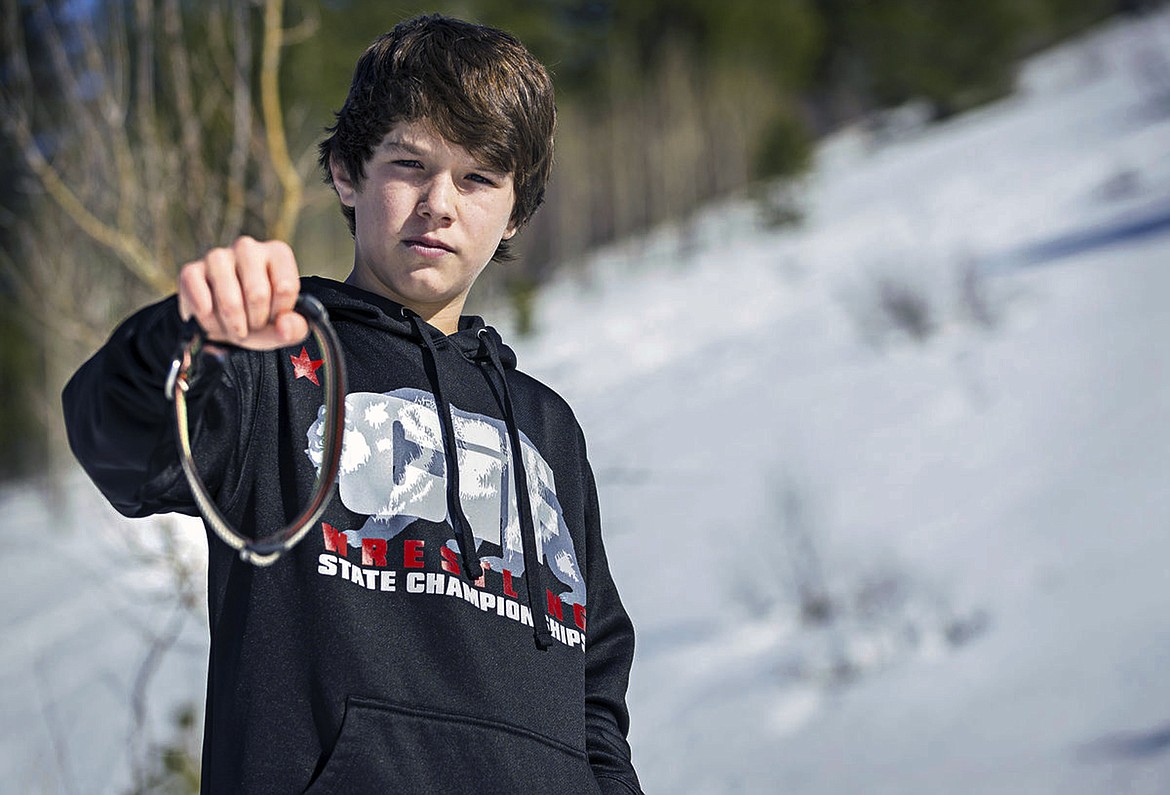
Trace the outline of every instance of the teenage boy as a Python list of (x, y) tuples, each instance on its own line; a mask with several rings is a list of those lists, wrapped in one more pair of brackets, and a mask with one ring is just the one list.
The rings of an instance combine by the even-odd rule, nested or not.
[(269, 535), (306, 504), (321, 462), (323, 396), (316, 370), (321, 358), (292, 304), (302, 290), (326, 305), (345, 352), (349, 382), (344, 449), (338, 488), (318, 528), (270, 567), (254, 567), (209, 532), (209, 609), (211, 642), (202, 781), (204, 792), (341, 793), (638, 793), (628, 745), (625, 698), (634, 634), (610, 575), (601, 536), (596, 492), (581, 432), (569, 407), (551, 390), (515, 369), (515, 356), (479, 318), (460, 316), (468, 291), (489, 261), (507, 257), (507, 242), (540, 205), (551, 162), (555, 114), (550, 76), (519, 42), (502, 31), (432, 15), (404, 22), (376, 41), (358, 61), (348, 97), (319, 152), (325, 178), (336, 191), (354, 238), (354, 269), (344, 284), (299, 274), (287, 245), (243, 238), (182, 267), (176, 296), (136, 313), (74, 377), (63, 394), (71, 445), (90, 476), (125, 515), (197, 511), (180, 469), (164, 382), (185, 319), (194, 317), (211, 340), (229, 344), (230, 353), (190, 387), (196, 464), (224, 514), (248, 535)]

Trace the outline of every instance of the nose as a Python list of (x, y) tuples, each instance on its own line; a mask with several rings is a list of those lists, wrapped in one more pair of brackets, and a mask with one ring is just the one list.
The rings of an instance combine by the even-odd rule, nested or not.
[(420, 215), (427, 218), (449, 221), (454, 217), (456, 197), (456, 188), (451, 179), (444, 175), (437, 175), (426, 184), (420, 196), (417, 210)]

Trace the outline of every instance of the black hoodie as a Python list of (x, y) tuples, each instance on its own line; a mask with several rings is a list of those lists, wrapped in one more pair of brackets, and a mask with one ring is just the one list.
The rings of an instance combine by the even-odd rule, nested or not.
[[(336, 492), (321, 521), (300, 544), (270, 567), (254, 567), (209, 532), (208, 594), (211, 640), (203, 760), (203, 791), (217, 793), (638, 793), (640, 788), (629, 758), (625, 698), (634, 634), (609, 572), (600, 530), (596, 491), (581, 432), (568, 405), (545, 386), (515, 369), (515, 356), (479, 318), (461, 318), (459, 332), (446, 336), (397, 304), (348, 285), (310, 276), (301, 287), (325, 303), (345, 351), (348, 376), (345, 448)], [(233, 349), (220, 364), (207, 368), (189, 392), (197, 466), (223, 513), (247, 535), (267, 536), (297, 514), (309, 498), (320, 461), (323, 394), (316, 367), (321, 358), (311, 339), (303, 347), (262, 353)], [(125, 516), (197, 511), (178, 461), (170, 405), (162, 388), (182, 328), (174, 297), (136, 313), (75, 375), (63, 392), (66, 422), (73, 451), (103, 493)]]

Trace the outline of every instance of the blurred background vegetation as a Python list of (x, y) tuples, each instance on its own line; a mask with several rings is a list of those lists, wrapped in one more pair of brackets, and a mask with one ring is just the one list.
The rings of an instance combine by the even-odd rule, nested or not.
[(355, 59), (376, 35), (414, 13), (440, 11), (515, 32), (552, 69), (558, 92), (557, 160), (545, 207), (518, 240), (519, 261), (488, 270), (477, 300), (509, 303), (521, 331), (535, 290), (558, 269), (573, 267), (592, 248), (686, 216), (714, 198), (748, 190), (766, 180), (798, 177), (807, 167), (817, 137), (912, 101), (933, 119), (950, 116), (1009, 93), (1019, 58), (1140, 2), (1112, 0), (874, 0), (468, 0), (430, 3), (345, 0), (0, 0), (0, 401), (0, 479), (39, 473), (65, 457), (57, 395), (71, 371), (102, 342), (117, 321), (142, 304), (170, 292), (179, 265), (241, 234), (290, 239), (304, 271), (342, 278), (353, 256), (346, 227), (315, 169), (315, 144), (344, 98)]

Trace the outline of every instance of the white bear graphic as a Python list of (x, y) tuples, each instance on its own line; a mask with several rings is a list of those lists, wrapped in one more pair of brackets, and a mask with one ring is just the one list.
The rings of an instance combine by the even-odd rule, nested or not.
[[(440, 422), (432, 394), (416, 389), (401, 389), (386, 393), (352, 393), (346, 396), (346, 425), (338, 483), (341, 501), (349, 510), (370, 516), (362, 529), (346, 532), (352, 546), (360, 546), (362, 537), (391, 539), (419, 518), (450, 525), (446, 496), (446, 470)], [(503, 421), (451, 407), (457, 446), (461, 504), (478, 546), (485, 541), (501, 547), (501, 555), (481, 558), (495, 571), (506, 569), (521, 577), (525, 569), (507, 430)], [(553, 472), (536, 448), (521, 434), (521, 452), (527, 476), (539, 560), (547, 560), (550, 570), (570, 591), (561, 595), (566, 603), (586, 605), (586, 588), (556, 493)], [(309, 459), (319, 468), (323, 455), (324, 406), (307, 433)], [(453, 538), (447, 545), (458, 550)]]

